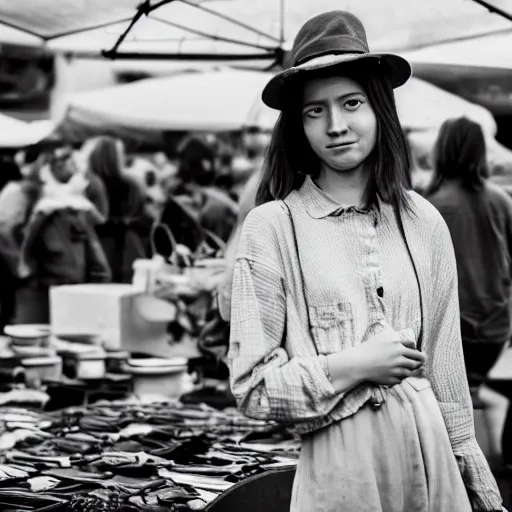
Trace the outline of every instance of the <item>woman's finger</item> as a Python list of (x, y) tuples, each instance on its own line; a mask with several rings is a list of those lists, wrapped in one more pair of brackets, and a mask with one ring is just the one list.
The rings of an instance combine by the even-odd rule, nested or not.
[(405, 348), (404, 351), (403, 356), (412, 360), (422, 362), (422, 364), (425, 360), (425, 355), (421, 352), (415, 349)]
[(412, 340), (406, 340), (403, 339), (399, 340), (401, 344), (408, 348), (413, 349), (417, 348), (416, 347), (416, 341)]
[(411, 376), (412, 372), (411, 370), (405, 367), (398, 367), (393, 371), (393, 375), (401, 380), (410, 376)]
[(399, 362), (399, 366), (402, 367), (406, 368), (410, 370), (415, 370), (420, 367), (423, 363), (420, 361), (408, 358), (404, 356), (404, 357), (401, 358)]

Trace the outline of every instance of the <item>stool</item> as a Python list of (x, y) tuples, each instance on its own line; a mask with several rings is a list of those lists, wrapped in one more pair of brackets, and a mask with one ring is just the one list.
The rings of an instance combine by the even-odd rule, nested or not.
[(292, 489), (296, 468), (287, 468), (285, 469), (274, 470), (250, 477), (236, 484), (207, 505), (203, 512), (289, 512), (290, 508)]

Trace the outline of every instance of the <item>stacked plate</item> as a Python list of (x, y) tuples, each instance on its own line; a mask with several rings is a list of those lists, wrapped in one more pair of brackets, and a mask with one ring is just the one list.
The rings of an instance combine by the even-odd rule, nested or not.
[(20, 359), (25, 371), (25, 379), (27, 386), (39, 388), (45, 379), (54, 379), (60, 377), (62, 370), (62, 359), (56, 355), (56, 351), (49, 346), (49, 340), (51, 333), (50, 325), (40, 324), (26, 324), (24, 325), (16, 325), (6, 326), (4, 330), (5, 334), (10, 338), (10, 348), (14, 355)]
[(13, 325), (4, 327), (4, 333), (11, 339), (11, 347), (25, 347), (42, 346), (46, 344), (51, 333), (50, 325), (40, 324), (27, 324), (23, 325)]
[(188, 367), (188, 359), (179, 357), (171, 358), (161, 358), (154, 357), (150, 358), (132, 358), (127, 360), (123, 367), (123, 371), (133, 376), (133, 391), (136, 396), (153, 395), (157, 395), (167, 397), (178, 397), (183, 394), (186, 383), (186, 379)]

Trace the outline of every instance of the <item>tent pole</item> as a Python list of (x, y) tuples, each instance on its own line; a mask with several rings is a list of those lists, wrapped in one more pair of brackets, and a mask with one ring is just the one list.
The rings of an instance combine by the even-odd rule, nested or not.
[(496, 14), (510, 21), (512, 21), (512, 14), (508, 13), (505, 11), (493, 5), (485, 0), (472, 0), (477, 4), (481, 5), (487, 9), (492, 13)]
[(191, 2), (187, 0), (178, 0), (185, 4), (203, 11), (224, 20), (239, 26), (254, 33), (277, 42), (280, 42), (279, 39), (252, 26), (235, 19), (212, 9), (206, 7), (200, 4), (196, 4)]
[(89, 26), (79, 29), (74, 29), (64, 32), (59, 33), (46, 38), (45, 41), (51, 41), (63, 37), (74, 35), (107, 27), (126, 22), (132, 20), (132, 16), (128, 18), (126, 18), (114, 21), (102, 23), (97, 25)]
[(115, 54), (117, 50), (122, 43), (130, 32), (139, 19), (144, 15), (148, 16), (150, 12), (166, 4), (173, 2), (175, 0), (163, 0), (151, 6), (150, 0), (146, 0), (138, 6), (137, 10), (130, 23), (126, 30), (121, 34), (113, 46), (110, 50), (104, 51), (102, 53), (105, 57), (109, 57), (111, 54)]
[(175, 27), (191, 33), (197, 35), (202, 36), (208, 39), (230, 43), (268, 51), (274, 51), (276, 48), (251, 43), (239, 40), (217, 36), (195, 29), (178, 24), (152, 15), (149, 19), (154, 20), (163, 24)]
[(280, 0), (280, 45), (282, 46), (285, 40), (285, 0)]
[(179, 60), (202, 61), (244, 61), (276, 59), (276, 54), (279, 52), (278, 51), (257, 54), (217, 54), (187, 53), (172, 54), (158, 53), (122, 52), (102, 51), (101, 53), (104, 57), (112, 59), (157, 60)]

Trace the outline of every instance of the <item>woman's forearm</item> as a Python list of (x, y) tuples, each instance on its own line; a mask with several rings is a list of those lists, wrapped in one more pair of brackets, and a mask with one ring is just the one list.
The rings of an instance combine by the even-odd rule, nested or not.
[(327, 355), (326, 358), (332, 384), (337, 393), (346, 392), (360, 384), (365, 380), (359, 358), (359, 351), (354, 347), (343, 351)]

